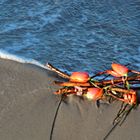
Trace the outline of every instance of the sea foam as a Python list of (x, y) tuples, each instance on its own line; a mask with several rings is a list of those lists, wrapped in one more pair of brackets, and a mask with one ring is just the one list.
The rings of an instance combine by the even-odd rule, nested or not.
[(16, 61), (21, 63), (25, 63), (32, 64), (39, 66), (45, 69), (48, 69), (49, 71), (49, 68), (39, 62), (35, 60), (30, 58), (26, 58), (12, 54), (10, 54), (10, 53), (0, 49), (0, 58), (2, 59), (6, 59)]

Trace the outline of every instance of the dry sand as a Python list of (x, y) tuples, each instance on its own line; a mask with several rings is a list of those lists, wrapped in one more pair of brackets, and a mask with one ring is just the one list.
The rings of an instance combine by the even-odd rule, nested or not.
[[(53, 81), (58, 79), (58, 76), (52, 72), (31, 64), (25, 64), (13, 61), (8, 60), (0, 59), (0, 111), (0, 140), (50, 140), (50, 134), (52, 125), (56, 110), (60, 100), (60, 97), (53, 95), (53, 92), (59, 88), (52, 83)], [(81, 100), (80, 98), (71, 96), (66, 99), (60, 106), (54, 127), (52, 138), (52, 140), (103, 140), (103, 138), (106, 134), (112, 127), (112, 121), (121, 106), (119, 102), (114, 103), (110, 105), (102, 104), (98, 110), (93, 102), (85, 100)], [(110, 134), (107, 140), (139, 140), (140, 128), (140, 108), (132, 111), (125, 121), (121, 127), (117, 126), (115, 130)]]

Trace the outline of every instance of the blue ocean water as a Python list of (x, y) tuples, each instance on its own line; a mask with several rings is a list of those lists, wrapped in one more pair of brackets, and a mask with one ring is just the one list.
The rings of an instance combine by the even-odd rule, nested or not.
[(91, 73), (103, 70), (109, 68), (112, 62), (116, 62), (121, 63), (125, 65), (130, 63), (129, 67), (135, 69), (140, 70), (140, 0), (68, 0), (21, 0), (0, 0), (0, 7), (1, 10), (0, 15), (0, 49), (4, 50), (10, 53), (27, 58), (31, 58), (36, 60), (43, 64), (47, 62), (51, 63), (58, 68), (65, 70), (68, 72), (75, 71), (87, 71)]

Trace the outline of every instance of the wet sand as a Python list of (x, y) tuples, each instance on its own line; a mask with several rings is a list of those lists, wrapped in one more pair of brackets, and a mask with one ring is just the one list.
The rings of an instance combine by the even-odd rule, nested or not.
[[(34, 65), (21, 63), (9, 60), (0, 59), (0, 80), (1, 78), (0, 87), (0, 140), (50, 140), (50, 135), (54, 117), (58, 105), (60, 100), (60, 96), (53, 95), (53, 92), (59, 88), (59, 87), (53, 84), (53, 80), (58, 80), (59, 77), (54, 73), (50, 71)], [(110, 105), (106, 104), (102, 104), (98, 110), (94, 102), (83, 100), (75, 96), (71, 96), (67, 98), (61, 104), (57, 116), (53, 131), (52, 140), (103, 140), (103, 138), (112, 127), (112, 122), (118, 111), (120, 107), (120, 102), (115, 102)], [(133, 110), (122, 125), (121, 127), (117, 126), (113, 132), (109, 136), (106, 140), (139, 140), (140, 120), (140, 109), (139, 107), (135, 110)]]

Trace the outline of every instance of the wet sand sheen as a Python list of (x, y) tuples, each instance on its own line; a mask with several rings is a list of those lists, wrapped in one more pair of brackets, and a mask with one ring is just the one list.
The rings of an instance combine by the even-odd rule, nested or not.
[[(9, 60), (0, 59), (0, 76), (1, 80), (0, 89), (0, 139), (3, 140), (49, 140), (50, 136), (51, 129), (56, 110), (60, 100), (60, 97), (53, 95), (52, 92), (60, 88), (51, 83), (55, 80), (59, 78), (57, 75), (50, 71), (39, 67), (32, 64), (25, 64)], [(89, 101), (85, 100), (81, 100), (80, 98), (71, 96), (65, 100), (67, 101), (61, 103), (56, 120), (53, 133), (52, 140), (103, 140), (103, 138), (112, 126), (112, 121), (117, 113), (120, 107), (120, 102), (116, 102), (110, 105), (105, 104), (101, 104), (101, 108), (97, 109), (94, 102)], [(139, 106), (137, 110), (133, 110), (121, 127), (117, 126), (115, 130), (110, 134), (107, 140), (118, 140), (122, 139), (127, 140), (139, 140), (140, 121), (140, 112)]]

